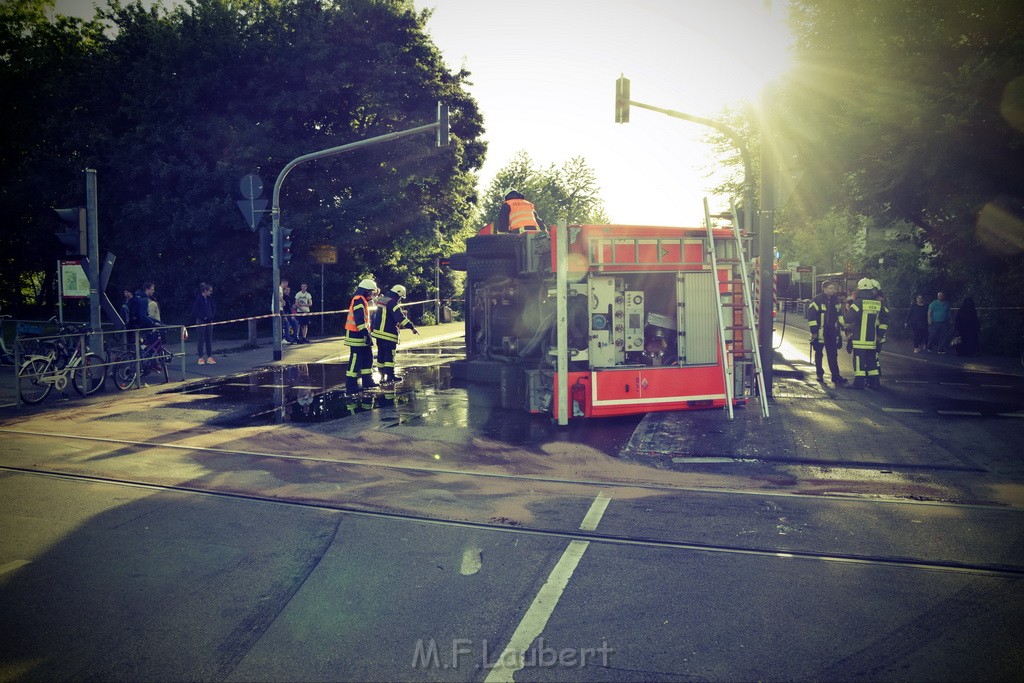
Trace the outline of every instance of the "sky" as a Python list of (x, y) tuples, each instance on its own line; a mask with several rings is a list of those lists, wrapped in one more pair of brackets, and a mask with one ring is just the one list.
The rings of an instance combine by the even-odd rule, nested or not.
[[(416, 9), (434, 9), (426, 28), (452, 71), (464, 68), (471, 72), (469, 89), (483, 114), (488, 153), (480, 174), (480, 191), (521, 151), (525, 151), (538, 168), (582, 157), (594, 172), (611, 221), (626, 224), (700, 226), (703, 220), (703, 199), (707, 196), (712, 213), (728, 210), (730, 197), (710, 195), (710, 189), (722, 179), (709, 143), (705, 139), (711, 128), (633, 106), (628, 124), (614, 123), (615, 80), (622, 74), (631, 80), (631, 100), (713, 120), (725, 106), (756, 101), (764, 84), (784, 70), (787, 41), (784, 23), (785, 0), (575, 0), (412, 0)], [(57, 12), (92, 17), (94, 0), (57, 0)]]
[(721, 181), (710, 144), (704, 140), (711, 128), (647, 110), (631, 108), (629, 124), (614, 123), (615, 80), (622, 74), (631, 80), (631, 100), (714, 120), (725, 105), (757, 100), (763, 85), (784, 69), (787, 41), (778, 0), (769, 15), (765, 0), (522, 0), (510, 3), (494, 0), (414, 0), (415, 7), (435, 9), (426, 27), (452, 70), (464, 67), (471, 72), (469, 89), (482, 110), (489, 152), (481, 173), (481, 190), (522, 149), (537, 166), (558, 165), (580, 155), (595, 172), (610, 219), (616, 223), (659, 225), (700, 225), (703, 220), (703, 198), (707, 195), (712, 213), (728, 210), (730, 198), (710, 195), (709, 189)]

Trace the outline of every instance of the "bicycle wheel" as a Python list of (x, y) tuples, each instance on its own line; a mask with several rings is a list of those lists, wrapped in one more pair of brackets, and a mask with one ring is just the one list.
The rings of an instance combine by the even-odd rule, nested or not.
[(72, 384), (77, 392), (83, 396), (93, 394), (101, 388), (105, 379), (105, 366), (102, 359), (98, 354), (89, 352), (84, 356), (80, 365), (72, 371)]
[(144, 376), (153, 376), (153, 382), (169, 383), (169, 366), (171, 359), (171, 355), (165, 352), (152, 358), (148, 363), (144, 372)]
[(113, 373), (115, 384), (119, 390), (126, 390), (135, 384), (137, 377), (137, 367), (135, 361), (135, 355), (131, 352), (125, 352), (115, 356), (115, 364), (113, 367)]
[(37, 404), (43, 401), (49, 393), (53, 385), (41, 381), (50, 369), (50, 363), (43, 359), (36, 358), (25, 361), (19, 370), (19, 393), (21, 400), (28, 404)]

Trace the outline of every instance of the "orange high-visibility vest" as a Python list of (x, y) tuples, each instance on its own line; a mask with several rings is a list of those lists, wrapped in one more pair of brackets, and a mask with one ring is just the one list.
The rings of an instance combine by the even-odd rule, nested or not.
[(514, 232), (525, 229), (538, 227), (535, 215), (535, 208), (532, 203), (524, 199), (511, 199), (506, 201), (510, 208), (509, 221), (509, 232)]
[[(369, 305), (368, 301), (365, 297), (356, 295), (351, 301), (345, 326), (346, 331), (357, 332), (364, 328), (371, 329), (369, 314)], [(354, 315), (354, 311), (360, 305), (356, 302), (360, 300), (364, 313), (364, 323), (362, 327), (356, 325)]]

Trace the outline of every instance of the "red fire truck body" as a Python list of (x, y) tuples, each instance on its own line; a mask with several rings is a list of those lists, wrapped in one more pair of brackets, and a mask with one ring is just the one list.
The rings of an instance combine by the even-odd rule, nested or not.
[[(660, 411), (723, 407), (731, 397), (744, 402), (750, 393), (749, 372), (725, 372), (748, 360), (756, 337), (743, 320), (743, 288), (738, 270), (742, 261), (735, 252), (743, 247), (731, 228), (680, 228), (616, 225), (586, 225), (563, 228), (566, 241), (563, 255), (557, 246), (560, 232), (480, 235), (467, 241), (466, 256), (453, 258), (454, 265), (466, 267), (466, 360), (455, 365), (454, 372), (469, 380), (497, 382), (501, 387), (502, 405), (551, 415), (562, 423), (571, 417), (602, 417)], [(561, 373), (565, 378), (568, 401), (559, 401)], [(709, 238), (715, 247), (716, 271), (708, 247)], [(567, 415), (561, 415), (559, 405), (566, 405)]]

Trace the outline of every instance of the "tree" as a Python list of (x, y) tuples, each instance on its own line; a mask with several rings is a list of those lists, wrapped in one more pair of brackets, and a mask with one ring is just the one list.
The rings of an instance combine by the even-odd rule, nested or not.
[[(1024, 87), (1016, 85), (1024, 68), (1024, 26), (1016, 3), (999, 0), (940, 2), (933, 1), (837, 3), (822, 0), (796, 0), (791, 4), (799, 67), (778, 89), (780, 136), (794, 141), (811, 181), (803, 195), (826, 199), (826, 204), (869, 216), (886, 226), (904, 221), (917, 226), (933, 249), (937, 265), (953, 277), (965, 278), (984, 269), (1019, 269), (1024, 243), (1012, 236), (1014, 221), (1018, 236), (1024, 223), (1024, 124), (1017, 112), (1024, 110)], [(985, 222), (985, 215), (1013, 216), (1013, 221)], [(995, 240), (982, 239), (990, 224)], [(808, 203), (820, 211), (820, 200)]]
[(554, 164), (542, 169), (536, 168), (525, 150), (521, 150), (508, 165), (499, 170), (485, 192), (481, 202), (481, 222), (491, 222), (498, 214), (505, 195), (509, 189), (516, 189), (535, 205), (537, 212), (546, 223), (551, 224), (563, 219), (570, 224), (608, 223), (595, 174), (582, 157), (574, 157), (558, 168)]
[[(283, 273), (296, 279), (320, 272), (309, 256), (313, 244), (336, 245), (342, 258), (333, 275), (344, 284), (370, 272), (383, 282), (404, 282), (412, 292), (432, 278), (433, 254), (456, 239), (473, 211), (473, 173), (484, 157), (481, 116), (464, 86), (469, 72), (450, 73), (424, 28), (429, 15), (400, 0), (193, 0), (167, 10), (111, 0), (93, 22), (24, 20), (23, 42), (13, 41), (9, 59), (0, 64), (0, 83), (35, 78), (37, 97), (19, 109), (0, 103), (4, 118), (37, 118), (48, 135), (44, 141), (27, 136), (3, 150), (15, 163), (3, 166), (1, 187), (13, 187), (19, 199), (0, 208), (22, 235), (44, 235), (43, 221), (23, 208), (81, 201), (80, 168), (97, 168), (99, 181), (101, 247), (117, 254), (116, 281), (132, 283), (145, 278), (158, 283), (166, 318), (182, 320), (198, 281), (213, 282), (226, 315), (264, 313), (269, 299), (269, 273), (257, 265), (258, 236), (248, 230), (237, 209), (239, 179), (254, 171), (263, 177), (266, 199), (283, 164), (302, 154), (432, 122), (438, 100), (450, 105), (453, 145), (437, 150), (430, 135), (415, 136), (302, 165), (289, 174), (281, 193), (282, 224), (293, 229), (295, 258)], [(11, 245), (22, 269), (48, 269), (53, 251)], [(20, 59), (45, 39), (44, 46), (63, 40), (72, 47), (45, 57), (33, 71)], [(348, 284), (330, 290), (328, 308), (347, 304)], [(51, 176), (57, 180), (33, 186), (34, 179)], [(0, 297), (12, 290), (2, 282)]]

